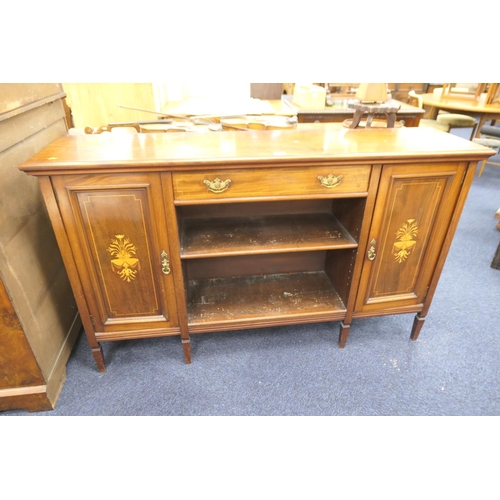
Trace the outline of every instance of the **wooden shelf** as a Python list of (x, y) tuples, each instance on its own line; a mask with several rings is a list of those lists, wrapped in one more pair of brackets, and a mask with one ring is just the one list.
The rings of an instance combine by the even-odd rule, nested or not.
[(189, 280), (188, 285), (188, 322), (194, 334), (197, 330), (195, 326), (200, 326), (199, 331), (207, 331), (207, 325), (217, 324), (219, 329), (221, 324), (229, 324), (233, 329), (235, 324), (240, 323), (244, 326), (250, 320), (253, 326), (273, 324), (274, 320), (283, 324), (283, 320), (288, 320), (293, 323), (297, 323), (300, 316), (310, 321), (316, 317), (318, 321), (324, 321), (341, 319), (345, 313), (345, 307), (326, 274), (320, 271), (316, 272), (289, 273), (200, 280)]
[(332, 213), (314, 213), (312, 214), (297, 214), (223, 218), (201, 219), (185, 219), (182, 224), (181, 237), (181, 258), (185, 259), (205, 257), (236, 255), (307, 251), (335, 249), (356, 248), (357, 243), (340, 223)]

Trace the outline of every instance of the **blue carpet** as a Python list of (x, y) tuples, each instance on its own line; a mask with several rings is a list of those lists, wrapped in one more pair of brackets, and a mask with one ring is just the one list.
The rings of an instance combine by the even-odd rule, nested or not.
[(424, 416), (453, 415), (473, 416), (500, 415), (500, 329), (499, 324), (500, 270), (491, 269), (490, 264), (500, 239), (493, 216), (500, 205), (500, 168), (487, 165), (481, 178), (475, 178), (429, 313), (418, 340), (414, 342), (408, 340), (414, 314), (354, 320), (345, 350), (337, 347), (338, 322), (198, 335), (192, 336), (193, 364), (185, 365), (179, 337), (103, 343), (108, 370), (105, 374), (98, 373), (84, 335), (79, 338), (67, 367), (67, 378), (55, 411), (32, 414), (22, 411), (7, 411), (0, 415), (68, 416), (73, 415), (161, 415), (169, 416), (234, 415)]

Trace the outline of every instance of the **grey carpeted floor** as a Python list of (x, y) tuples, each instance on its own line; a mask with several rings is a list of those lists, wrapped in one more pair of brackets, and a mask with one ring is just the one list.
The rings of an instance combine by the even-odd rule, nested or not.
[(500, 270), (491, 269), (490, 264), (500, 239), (494, 215), (500, 204), (500, 167), (487, 166), (481, 178), (476, 176), (430, 311), (417, 342), (408, 340), (414, 314), (354, 320), (345, 350), (337, 347), (338, 323), (304, 325), (192, 336), (193, 364), (184, 364), (180, 341), (177, 337), (106, 343), (104, 349), (108, 370), (105, 374), (98, 373), (84, 335), (80, 337), (67, 366), (67, 379), (55, 410), (32, 414), (22, 411), (6, 411), (3, 416), (32, 415), (38, 416), (77, 415), (326, 415), (334, 416), (416, 415), (500, 415)]

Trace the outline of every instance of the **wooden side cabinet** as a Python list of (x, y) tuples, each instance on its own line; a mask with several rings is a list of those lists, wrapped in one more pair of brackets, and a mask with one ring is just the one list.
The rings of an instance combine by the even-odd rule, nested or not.
[(360, 317), (416, 312), (411, 338), (416, 341), (426, 315), (478, 162), (495, 153), (489, 149), (451, 135), (424, 128), (349, 130), (326, 124), (305, 124), (292, 131), (225, 132), (221, 133), (76, 136), (61, 138), (22, 165), (21, 170), (38, 177), (98, 369), (106, 370), (100, 342), (166, 335), (180, 335), (186, 362), (191, 362), (190, 334), (310, 322), (340, 321), (339, 345), (344, 348), (353, 319)]
[(23, 174), (17, 167), (36, 152), (67, 133), (63, 103), (64, 95), (60, 84), (0, 84), (0, 411), (19, 409), (33, 411), (52, 410), (55, 406), (66, 377), (66, 364), (82, 324), (58, 247), (37, 180)]

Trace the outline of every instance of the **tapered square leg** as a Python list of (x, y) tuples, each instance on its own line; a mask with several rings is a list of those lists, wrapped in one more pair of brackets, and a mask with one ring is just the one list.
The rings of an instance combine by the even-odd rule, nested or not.
[(184, 353), (185, 360), (186, 364), (191, 364), (191, 355), (190, 340), (182, 340), (182, 345)]
[(340, 348), (344, 348), (346, 343), (350, 328), (350, 325), (345, 325), (342, 321), (340, 325), (339, 342), (339, 346)]
[(410, 339), (414, 341), (418, 338), (420, 331), (424, 323), (425, 319), (425, 317), (421, 317), (419, 313), (415, 316), (410, 338)]
[(95, 347), (91, 348), (92, 352), (93, 355), (99, 372), (106, 372), (106, 368), (105, 363), (102, 347), (99, 343), (98, 346), (94, 348)]

